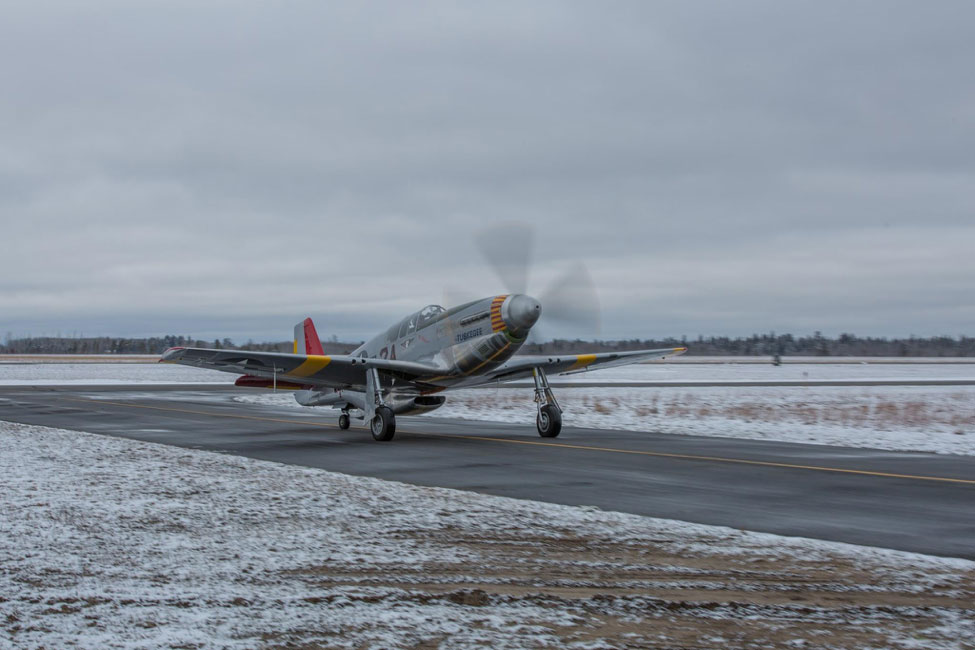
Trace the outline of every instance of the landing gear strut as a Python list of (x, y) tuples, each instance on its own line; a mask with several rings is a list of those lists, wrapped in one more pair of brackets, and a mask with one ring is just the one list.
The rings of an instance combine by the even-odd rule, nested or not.
[(370, 420), (370, 427), (373, 438), (377, 441), (388, 441), (393, 439), (395, 432), (395, 417), (393, 411), (383, 403), (382, 391), (377, 370), (371, 367), (367, 372), (367, 381), (365, 401), (365, 418)]
[(536, 422), (538, 432), (541, 437), (552, 438), (559, 436), (562, 425), (562, 411), (550, 387), (543, 369), (535, 367), (532, 371), (535, 387), (535, 401), (538, 406)]

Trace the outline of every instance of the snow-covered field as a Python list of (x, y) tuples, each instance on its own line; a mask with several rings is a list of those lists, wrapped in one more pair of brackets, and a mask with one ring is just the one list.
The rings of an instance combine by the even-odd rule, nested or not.
[[(562, 388), (555, 390), (568, 426), (660, 432), (677, 435), (702, 435), (882, 449), (975, 455), (975, 386), (952, 386), (944, 387), (820, 387)], [(532, 423), (535, 411), (532, 389), (491, 388), (448, 391), (445, 405), (426, 416), (509, 422)], [(261, 392), (234, 396), (234, 400), (302, 410), (291, 394)]]
[[(619, 387), (602, 388), (558, 387), (556, 394), (565, 411), (565, 423), (574, 426), (661, 432), (678, 435), (704, 435), (886, 449), (975, 455), (975, 386), (729, 387)], [(894, 379), (975, 379), (974, 364), (845, 364), (841, 365), (799, 364), (779, 366), (751, 364), (679, 364), (654, 363), (554, 378), (558, 381), (603, 381), (610, 382), (798, 379), (803, 380)], [(108, 384), (197, 383), (233, 385), (234, 374), (167, 364), (80, 364), (0, 364), (0, 384)], [(530, 387), (503, 387), (448, 391), (446, 405), (429, 415), (439, 417), (531, 423), (535, 414)], [(286, 408), (299, 408), (291, 394), (256, 391), (232, 398)], [(330, 411), (321, 410), (323, 417), (330, 417)]]
[(59, 385), (82, 384), (88, 385), (111, 384), (225, 383), (231, 386), (237, 376), (225, 372), (168, 364), (98, 363), (0, 363), (0, 385)]
[[(975, 363), (919, 364), (915, 363), (895, 364), (887, 363), (865, 364), (787, 364), (777, 367), (770, 364), (735, 363), (684, 364), (680, 363), (649, 363), (554, 377), (552, 381), (563, 382), (723, 381), (763, 381), (792, 380), (796, 381), (912, 379), (975, 379)], [(0, 385), (28, 384), (197, 383), (233, 383), (235, 374), (170, 364), (146, 363), (0, 363)]]
[(975, 563), (835, 543), (821, 542), (403, 484), (103, 436), (0, 422), (0, 647), (46, 648), (263, 647), (395, 648), (678, 647), (753, 648), (970, 648), (975, 632)]
[(818, 381), (841, 380), (934, 379), (975, 379), (975, 364), (786, 364), (777, 367), (770, 364), (718, 363), (700, 364), (648, 363), (554, 377), (552, 381), (565, 382), (624, 382), (661, 381), (665, 382), (748, 381)]

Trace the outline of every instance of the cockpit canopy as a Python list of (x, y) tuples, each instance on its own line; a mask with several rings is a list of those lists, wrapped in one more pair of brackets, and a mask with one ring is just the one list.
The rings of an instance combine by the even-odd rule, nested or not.
[(428, 305), (419, 311), (418, 314), (419, 321), (417, 327), (421, 328), (441, 314), (447, 312), (444, 307), (437, 305)]
[(445, 313), (446, 309), (438, 305), (428, 305), (417, 312), (403, 319), (398, 325), (391, 327), (387, 333), (387, 340), (392, 341), (406, 337), (421, 329), (433, 321), (438, 319), (440, 315)]

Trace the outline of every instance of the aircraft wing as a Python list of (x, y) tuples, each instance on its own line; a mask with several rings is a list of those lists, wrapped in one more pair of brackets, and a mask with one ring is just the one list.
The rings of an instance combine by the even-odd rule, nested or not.
[(518, 356), (514, 357), (487, 375), (489, 381), (506, 381), (523, 378), (531, 375), (532, 368), (541, 368), (548, 374), (573, 374), (597, 369), (621, 366), (644, 361), (681, 355), (688, 350), (684, 347), (589, 354)]
[(314, 355), (175, 347), (165, 351), (159, 361), (165, 363), (173, 363), (271, 379), (309, 386), (365, 390), (367, 369), (376, 368), (396, 377), (410, 381), (423, 377), (429, 377), (444, 373), (443, 369), (435, 366), (405, 361), (378, 359), (367, 359), (343, 355)]

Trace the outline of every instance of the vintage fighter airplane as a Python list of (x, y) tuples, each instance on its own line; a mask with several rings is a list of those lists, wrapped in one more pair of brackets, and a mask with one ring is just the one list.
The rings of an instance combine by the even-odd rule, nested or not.
[(550, 374), (570, 374), (596, 368), (607, 368), (683, 354), (685, 347), (592, 354), (514, 356), (542, 314), (541, 302), (523, 293), (488, 297), (448, 309), (433, 304), (411, 314), (347, 355), (326, 355), (311, 318), (295, 326), (294, 350), (291, 354), (177, 347), (166, 350), (159, 361), (208, 368), (244, 375), (235, 382), (239, 386), (295, 390), (296, 402), (306, 406), (329, 406), (340, 409), (339, 425), (343, 430), (350, 426), (350, 411), (369, 423), (374, 440), (389, 441), (395, 434), (395, 415), (423, 413), (440, 407), (446, 400), (440, 391), (533, 377), (539, 436), (558, 437), (562, 424), (562, 412), (546, 378)]

